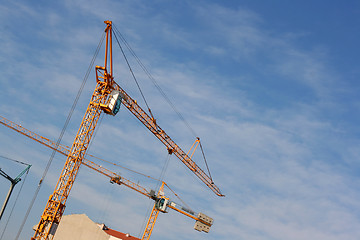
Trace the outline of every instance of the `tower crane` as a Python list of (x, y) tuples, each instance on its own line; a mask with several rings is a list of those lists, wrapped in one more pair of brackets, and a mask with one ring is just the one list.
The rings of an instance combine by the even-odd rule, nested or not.
[(142, 237), (142, 240), (146, 240), (150, 239), (156, 220), (158, 216), (159, 212), (167, 213), (167, 208), (170, 208), (176, 211), (196, 220), (194, 227), (195, 230), (199, 231), (203, 231), (208, 233), (213, 223), (213, 219), (210, 217), (202, 213), (195, 214), (193, 211), (184, 207), (180, 206), (176, 203), (172, 201), (164, 195), (163, 188), (164, 190), (164, 185), (168, 185), (163, 181), (162, 184), (157, 194), (152, 189), (150, 192), (150, 197), (156, 201), (153, 207)]
[[(171, 189), (163, 180), (157, 195), (153, 189), (149, 191), (140, 185), (131, 181), (89, 160), (84, 157), (82, 164), (92, 169), (109, 178), (111, 183), (125, 186), (155, 201), (142, 237), (142, 240), (149, 240), (159, 213), (160, 212), (166, 213), (168, 208), (172, 209), (195, 220), (196, 222), (194, 228), (199, 231), (209, 232), (209, 230), (213, 223), (213, 219), (202, 213), (197, 214), (193, 211), (174, 202), (164, 195), (164, 185)], [(7, 127), (16, 131), (31, 139), (32, 139), (66, 156), (69, 154), (69, 147), (59, 144), (57, 147), (55, 142), (23, 127), (9, 120), (4, 117), (0, 116), (0, 123)], [(92, 155), (88, 155), (93, 157)]]
[(67, 200), (75, 180), (81, 164), (86, 154), (89, 145), (101, 114), (104, 112), (111, 115), (115, 115), (119, 110), (121, 102), (124, 105), (166, 146), (169, 153), (173, 153), (202, 181), (217, 195), (222, 196), (220, 190), (214, 183), (212, 179), (164, 132), (157, 124), (155, 119), (151, 117), (114, 81), (113, 72), (112, 49), (112, 21), (105, 21), (106, 26), (105, 30), (106, 36), (105, 56), (104, 65), (95, 67), (96, 77), (96, 86), (92, 95), (90, 101), (72, 145), (57, 183), (53, 192), (50, 196), (45, 207), (34, 235), (32, 239), (45, 240), (50, 240), (54, 237), (49, 233), (54, 230), (59, 223), (65, 210)]

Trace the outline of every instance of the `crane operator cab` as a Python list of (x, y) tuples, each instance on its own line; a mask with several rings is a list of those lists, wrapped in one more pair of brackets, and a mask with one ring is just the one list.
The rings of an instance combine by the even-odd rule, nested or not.
[(114, 116), (118, 113), (121, 104), (122, 98), (119, 91), (115, 90), (113, 90), (108, 96), (108, 97), (105, 104), (100, 104), (101, 109), (106, 113)]
[(170, 200), (163, 197), (161, 197), (157, 199), (155, 204), (155, 208), (160, 211), (166, 213), (167, 213), (167, 206), (169, 201)]

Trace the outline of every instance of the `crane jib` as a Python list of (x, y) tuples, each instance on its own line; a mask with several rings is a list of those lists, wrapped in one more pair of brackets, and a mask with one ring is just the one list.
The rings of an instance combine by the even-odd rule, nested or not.
[(129, 111), (135, 115), (168, 149), (169, 153), (174, 153), (188, 168), (218, 196), (224, 196), (221, 192), (219, 188), (215, 185), (212, 179), (180, 148), (166, 133), (166, 132), (159, 127), (156, 123), (155, 119), (151, 118), (137, 103), (137, 102), (130, 97), (116, 82), (115, 85), (115, 90), (119, 91), (122, 98), (123, 105), (127, 107)]

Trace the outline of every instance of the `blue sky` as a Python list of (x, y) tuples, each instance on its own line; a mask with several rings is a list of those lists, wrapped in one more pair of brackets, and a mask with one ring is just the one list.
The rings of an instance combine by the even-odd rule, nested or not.
[[(218, 198), (189, 172), (175, 157), (171, 157), (164, 179), (193, 210), (207, 214), (216, 220), (209, 234), (199, 233), (192, 229), (194, 221), (175, 212), (159, 215), (153, 234), (153, 239), (204, 239), (289, 240), (315, 239), (320, 240), (357, 239), (360, 234), (359, 177), (360, 138), (359, 59), (360, 52), (358, 47), (360, 2), (354, 1), (279, 1), (143, 1), (33, 1), (4, 1), (0, 5), (0, 64), (1, 74), (0, 115), (55, 141), (58, 137), (105, 26), (104, 20), (111, 20), (125, 37), (146, 67), (202, 140), (212, 176), (226, 197)], [(111, 185), (106, 178), (82, 166), (68, 201), (65, 214), (85, 213), (95, 221), (104, 222), (112, 228), (138, 236), (141, 232), (151, 201), (124, 187)], [(167, 157), (166, 149), (123, 107), (116, 117), (104, 116), (88, 153), (158, 178)], [(0, 155), (33, 164), (2, 239), (11, 239), (15, 236), (50, 155), (51, 151), (5, 127), (0, 125)], [(132, 59), (134, 70), (159, 125), (186, 151), (194, 141), (194, 136), (178, 118), (149, 80)], [(33, 233), (31, 227), (38, 222), (48, 197), (52, 192), (65, 160), (64, 156), (56, 155), (20, 238), (28, 240)], [(63, 144), (71, 145), (95, 84), (95, 75), (92, 71), (63, 140)], [(115, 48), (115, 80), (144, 107), (144, 105), (118, 48)], [(99, 161), (100, 164), (149, 188), (156, 188), (155, 182)], [(24, 167), (0, 157), (1, 168), (14, 177), (21, 172)], [(0, 179), (1, 198), (8, 191), (8, 181)], [(8, 219), (10, 208), (21, 185), (17, 185), (4, 219)], [(197, 154), (195, 160), (205, 169), (201, 157)], [(94, 64), (102, 65), (102, 53)], [(6, 224), (3, 219), (0, 223), (1, 234)]]

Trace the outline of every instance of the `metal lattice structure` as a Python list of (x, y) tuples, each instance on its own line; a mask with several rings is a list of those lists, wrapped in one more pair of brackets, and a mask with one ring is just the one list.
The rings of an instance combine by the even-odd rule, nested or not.
[[(111, 21), (104, 21), (107, 25), (105, 30), (106, 34), (106, 39), (105, 62), (104, 67), (96, 66), (96, 79), (97, 83), (77, 134), (73, 143), (62, 171), (53, 193), (49, 198), (34, 235), (33, 239), (45, 240), (52, 239), (53, 235), (49, 232), (59, 223), (65, 209), (65, 204), (75, 180), (80, 166), (84, 158), (102, 111), (101, 104), (106, 104), (107, 97), (113, 89), (114, 83), (112, 73), (112, 43), (111, 39), (112, 33), (112, 25)], [(110, 74), (107, 70), (107, 64), (108, 52), (110, 52)]]

